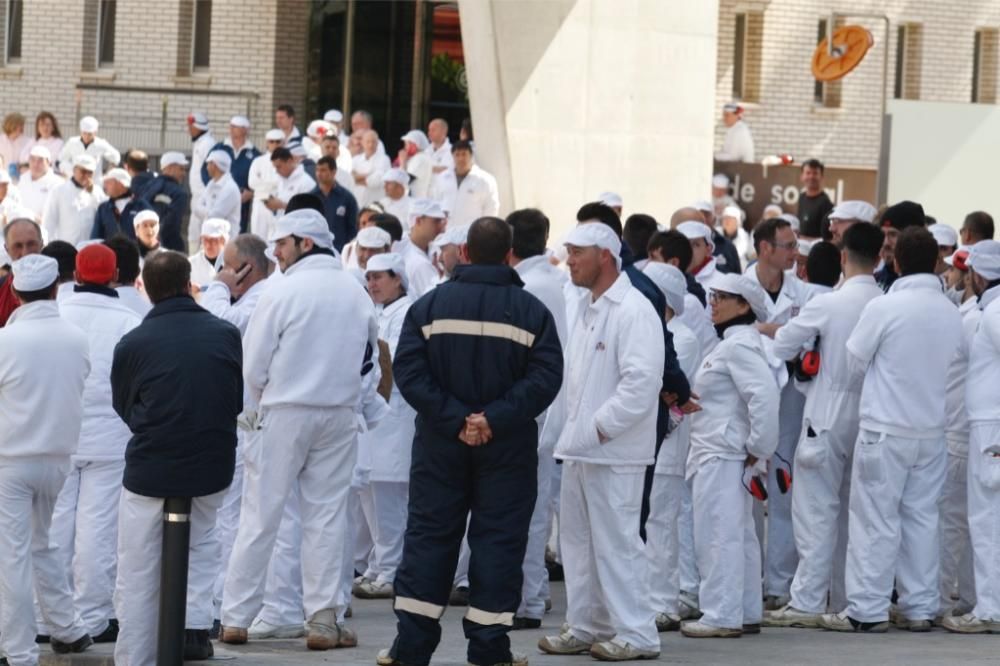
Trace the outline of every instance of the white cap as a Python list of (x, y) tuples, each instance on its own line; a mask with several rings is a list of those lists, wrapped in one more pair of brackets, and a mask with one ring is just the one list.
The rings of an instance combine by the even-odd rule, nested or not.
[(936, 241), (939, 246), (957, 247), (959, 239), (957, 231), (949, 225), (937, 223), (928, 227), (928, 229)]
[(715, 174), (712, 179), (712, 188), (728, 188), (730, 184), (729, 178), (724, 174)]
[(94, 172), (96, 169), (97, 164), (95, 159), (88, 154), (84, 153), (85, 154), (80, 154), (74, 157), (73, 162), (73, 167), (78, 167), (87, 171)]
[[(958, 268), (960, 270), (964, 271), (968, 270), (968, 266), (966, 264), (971, 246), (961, 245), (957, 247), (955, 252), (943, 259), (944, 263), (950, 266)], [(960, 264), (956, 267), (956, 260)]]
[(392, 236), (386, 231), (376, 226), (371, 226), (360, 230), (357, 234), (356, 241), (358, 246), (370, 249), (382, 249), (392, 244)]
[(409, 176), (403, 169), (397, 168), (392, 168), (387, 171), (383, 178), (384, 183), (394, 182), (404, 186), (408, 186), (410, 181)]
[(710, 285), (710, 290), (720, 292), (739, 295), (747, 301), (759, 321), (764, 322), (769, 318), (768, 297), (762, 287), (755, 281), (741, 274), (728, 273), (730, 274), (720, 274), (717, 280)]
[(102, 181), (115, 180), (127, 188), (131, 188), (131, 177), (125, 169), (116, 167), (108, 171), (103, 174)]
[(777, 204), (772, 203), (764, 207), (763, 214), (765, 215), (768, 213), (773, 212), (775, 215), (775, 217), (780, 216), (784, 212), (782, 208)]
[(793, 231), (798, 233), (800, 229), (800, 222), (798, 217), (792, 214), (788, 213), (783, 213), (776, 218), (783, 220), (789, 223)]
[(188, 115), (187, 120), (188, 124), (202, 130), (209, 130), (209, 122), (206, 114), (199, 112), (193, 112)]
[(408, 288), (408, 281), (405, 267), (405, 263), (401, 255), (393, 252), (376, 255), (370, 258), (367, 263), (365, 273), (385, 271), (392, 271), (396, 276), (400, 277), (404, 290)]
[(42, 145), (35, 145), (31, 150), (29, 154), (31, 157), (42, 158), (50, 162), (52, 161), (51, 153), (48, 148)]
[(410, 210), (410, 218), (421, 217), (429, 217), (437, 219), (443, 219), (447, 216), (441, 204), (434, 200), (422, 198), (418, 198), (411, 201)]
[(743, 111), (743, 107), (739, 104), (735, 102), (731, 102), (724, 105), (723, 110), (728, 112), (735, 113), (740, 113)]
[(231, 126), (240, 127), (244, 128), (249, 129), (251, 125), (249, 119), (245, 116), (239, 115), (235, 115), (230, 119), (229, 124)]
[(98, 132), (99, 124), (96, 118), (92, 116), (85, 116), (79, 120), (79, 132), (94, 133)]
[(184, 154), (176, 151), (168, 151), (161, 156), (160, 163), (160, 167), (163, 168), (174, 165), (187, 166), (189, 163)]
[(12, 265), (14, 289), (21, 292), (30, 292), (42, 290), (53, 285), (58, 280), (58, 262), (53, 258), (39, 254), (29, 254), (16, 261)]
[(469, 230), (472, 225), (463, 225), (453, 226), (449, 225), (444, 232), (438, 235), (434, 240), (434, 244), (439, 247), (443, 247), (447, 245), (455, 245), (460, 246), (466, 244)]
[(307, 152), (301, 141), (295, 140), (296, 141), (290, 142), (285, 146), (287, 147), (292, 156), (301, 157), (305, 157), (307, 154)]
[(341, 123), (343, 120), (343, 115), (341, 111), (337, 109), (329, 109), (324, 115), (323, 120), (334, 123)]
[(621, 260), (620, 255), (622, 246), (621, 241), (612, 229), (606, 225), (596, 220), (579, 223), (567, 236), (564, 245), (570, 245), (578, 247), (596, 247), (609, 250), (616, 261), (617, 268), (621, 270)]
[(817, 243), (821, 242), (821, 239), (803, 239), (799, 238), (797, 242), (797, 249), (798, 253), (807, 256), (809, 255), (812, 249)]
[(699, 200), (694, 203), (691, 207), (701, 212), (705, 212), (714, 213), (714, 207), (711, 203), (706, 200)]
[(731, 217), (735, 218), (742, 223), (744, 216), (743, 210), (737, 206), (733, 205), (728, 205), (722, 210), (721, 218)]
[(210, 152), (206, 158), (206, 162), (212, 162), (221, 170), (226, 173), (228, 173), (231, 167), (232, 159), (229, 154), (222, 150), (214, 150)]
[(228, 220), (221, 218), (209, 218), (204, 221), (201, 226), (201, 236), (204, 237), (228, 239), (230, 234), (231, 225)]
[(678, 316), (683, 314), (685, 298), (687, 291), (687, 282), (682, 272), (676, 267), (670, 264), (659, 262), (649, 261), (643, 271), (656, 285), (664, 295), (671, 310)]
[(827, 216), (832, 220), (855, 220), (863, 222), (871, 223), (877, 214), (877, 209), (873, 206), (865, 201), (853, 200), (839, 202)]
[(307, 127), (306, 135), (315, 139), (321, 139), (328, 134), (336, 134), (336, 129), (329, 121), (319, 119), (321, 120), (313, 120)]
[(159, 217), (155, 210), (144, 210), (137, 212), (133, 219), (133, 225), (136, 227), (145, 222), (151, 220), (159, 224)]
[(274, 242), (292, 235), (302, 238), (310, 238), (317, 246), (325, 248), (332, 248), (334, 237), (330, 231), (325, 216), (314, 209), (299, 209), (278, 218), (273, 222), (272, 230), (268, 238), (268, 242)]
[(714, 252), (715, 245), (712, 236), (712, 230), (705, 224), (701, 222), (687, 221), (677, 225), (676, 230), (681, 233), (690, 240), (699, 239), (703, 239), (708, 245), (710, 250)]
[(419, 151), (425, 150), (430, 143), (423, 131), (416, 129), (411, 130), (401, 137), (402, 141), (407, 141), (415, 144)]
[(282, 130), (275, 128), (267, 131), (265, 135), (265, 141), (279, 141), (284, 142), (285, 136)]
[(623, 201), (621, 196), (617, 193), (608, 191), (600, 194), (598, 198), (599, 202), (613, 208), (623, 206)]
[(992, 240), (982, 240), (973, 245), (969, 251), (967, 265), (978, 274), (989, 281), (1000, 280), (1000, 242)]

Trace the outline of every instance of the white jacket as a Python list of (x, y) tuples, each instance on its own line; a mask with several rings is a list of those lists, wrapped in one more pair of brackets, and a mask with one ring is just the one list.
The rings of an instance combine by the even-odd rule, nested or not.
[(216, 274), (215, 262), (211, 262), (204, 256), (204, 250), (200, 250), (188, 258), (191, 265), (191, 270), (190, 281), (194, 284), (201, 286), (207, 286), (213, 281)]
[[(448, 176), (448, 172), (454, 168), (454, 161), (452, 153), (452, 145), (446, 137), (440, 148), (436, 148), (431, 142), (425, 151), (431, 160), (432, 172), (431, 187), (428, 194), (429, 197), (443, 203), (449, 191), (446, 181)], [(444, 171), (434, 173), (433, 169), (443, 167)]]
[(248, 188), (253, 191), (253, 199), (251, 208), (250, 231), (262, 238), (267, 239), (275, 215), (263, 203), (278, 190), (278, 175), (272, 164), (270, 153), (264, 153), (252, 161), (248, 176)]
[(231, 303), (231, 296), (229, 288), (222, 282), (214, 281), (210, 282), (206, 291), (201, 294), (200, 305), (214, 315), (236, 326), (240, 331), (241, 335), (245, 335), (251, 317), (264, 290), (271, 282), (265, 279), (256, 283), (241, 296), (235, 303)]
[(474, 164), (467, 175), (459, 182), (454, 170), (443, 173), (440, 182), (445, 191), (444, 198), (444, 207), (449, 213), (449, 224), (456, 226), (468, 225), (481, 217), (498, 215), (500, 204), (497, 184), (495, 178), (476, 164)]
[[(684, 416), (680, 422), (664, 440), (656, 460), (655, 473), (679, 476), (684, 476), (690, 443), (691, 416)], [(673, 336), (673, 342), (679, 364), (690, 384), (694, 385), (694, 378), (702, 359), (701, 344), (697, 336), (679, 318), (674, 317), (666, 324)]]
[(976, 307), (966, 310), (962, 317), (963, 335), (954, 359), (949, 367), (946, 383), (945, 407), (946, 415), (945, 437), (949, 453), (964, 458), (968, 458), (968, 448), (970, 437), (970, 427), (967, 400), (970, 349), (982, 315), (982, 310)]
[(708, 261), (694, 274), (696, 281), (702, 286), (706, 293), (706, 303), (704, 308), (708, 313), (711, 310), (709, 298), (711, 289), (715, 286), (723, 274), (717, 270), (717, 261), (715, 257), (710, 257)]
[(933, 274), (917, 274), (896, 279), (888, 293), (869, 302), (847, 343), (852, 372), (864, 373), (860, 413), (860, 427), (865, 430), (910, 439), (943, 439), (945, 424), (945, 400), (947, 371), (958, 349), (962, 333), (961, 318), (953, 304), (944, 296), (940, 279)]
[(192, 142), (192, 150), (188, 176), (189, 180), (189, 186), (192, 201), (197, 200), (208, 184), (204, 183), (202, 179), (202, 168), (208, 155), (212, 148), (218, 143), (209, 130)]
[(408, 293), (413, 300), (417, 300), (436, 286), (439, 280), (439, 275), (428, 254), (404, 236), (405, 245), (400, 251), (403, 257), (409, 283)]
[(95, 293), (77, 292), (71, 294), (59, 304), (61, 316), (67, 321), (77, 326), (86, 334), (89, 345), (90, 371), (87, 376), (83, 396), (83, 418), (78, 447), (74, 459), (82, 461), (123, 460), (126, 445), (131, 435), (129, 428), (113, 409), (110, 377), (114, 350), (121, 337), (141, 323), (141, 318), (118, 299)]
[(95, 184), (100, 183), (105, 160), (113, 166), (117, 166), (121, 160), (121, 153), (103, 138), (98, 136), (86, 147), (79, 136), (73, 136), (65, 142), (58, 157), (59, 168), (67, 178), (71, 177), (73, 172), (73, 159), (79, 155), (88, 154), (96, 160), (96, 168), (93, 176)]
[[(984, 293), (979, 301), (982, 312), (970, 349), (966, 401), (970, 423), (990, 422), (995, 423), (1000, 422), (1000, 401), (998, 397), (1000, 385), (1000, 288), (994, 287)], [(1000, 442), (993, 442), (997, 446)]]
[[(792, 318), (798, 315), (801, 309), (811, 298), (811, 294), (807, 284), (795, 276), (785, 272), (783, 276), (782, 285), (777, 300), (772, 302), (769, 297), (767, 302), (769, 314), (768, 323), (785, 324)], [(744, 272), (745, 276), (760, 284), (757, 272), (757, 264), (753, 264)]]
[(715, 156), (716, 161), (754, 162), (754, 143), (751, 131), (748, 125), (743, 120), (738, 120), (732, 126), (727, 128), (722, 148)]
[[(305, 171), (303, 167), (299, 164), (287, 178), (277, 175), (277, 188), (274, 196), (287, 204), (294, 195), (311, 192), (316, 187), (316, 183)], [(284, 214), (284, 209), (275, 213), (275, 217), (279, 217)]]
[(418, 152), (407, 160), (406, 167), (406, 171), (413, 179), (409, 185), (410, 195), (416, 198), (428, 198), (430, 191), (432, 179), (432, 169), (433, 165), (430, 157), (424, 153)]
[[(370, 479), (377, 482), (407, 482), (409, 478), (412, 445), (415, 432), (416, 411), (405, 401), (394, 381), (389, 402), (389, 413), (381, 421), (373, 433), (375, 443), (371, 451), (372, 461)], [(388, 344), (390, 356), (394, 358), (405, 317), (412, 302), (410, 298), (405, 295), (387, 306), (376, 306), (378, 317), (379, 338)]]
[[(657, 414), (664, 359), (663, 325), (645, 297), (633, 287), (626, 274), (621, 273), (615, 283), (593, 303), (589, 291), (584, 297), (587, 301), (578, 305), (576, 322), (572, 325), (566, 358), (564, 387), (566, 391), (567, 419), (555, 449), (555, 458), (607, 465), (647, 466), (654, 462)], [(609, 439), (600, 444), (598, 432)]]
[[(383, 180), (384, 175), (391, 167), (391, 163), (388, 157), (383, 153), (376, 152), (370, 159), (363, 153), (354, 156), (352, 162), (352, 193), (357, 201), (359, 211), (369, 204), (377, 201), (384, 195)], [(366, 177), (366, 184), (353, 183), (353, 173)]]
[(133, 285), (123, 285), (116, 288), (122, 303), (135, 312), (142, 318), (152, 309), (152, 305), (146, 296), (142, 293)]
[(39, 220), (44, 220), (44, 214), (47, 202), (51, 193), (60, 185), (65, 182), (64, 178), (50, 169), (37, 180), (32, 179), (30, 172), (23, 175), (18, 182), (18, 186), (22, 204), (35, 213)]
[(87, 336), (78, 328), (60, 317), (56, 302), (47, 300), (21, 305), (10, 317), (6, 326), (0, 329), (0, 463), (5, 459), (47, 455), (70, 456), (77, 448), (81, 427), (84, 386), (90, 367)]
[(685, 296), (685, 305), (683, 314), (676, 317), (696, 336), (700, 344), (700, 349), (703, 356), (711, 352), (718, 343), (719, 339), (708, 310), (695, 295), (688, 292)]
[(386, 213), (393, 215), (399, 220), (405, 233), (410, 229), (410, 211), (412, 199), (408, 194), (395, 201), (387, 196), (380, 199), (378, 203), (382, 206)]
[(367, 345), (377, 346), (378, 327), (374, 307), (369, 296), (356, 279), (343, 270), (338, 259), (328, 255), (312, 255), (299, 260), (263, 292), (250, 319), (244, 339), (244, 376), (250, 396), (250, 406), (272, 407), (286, 405), (321, 407), (356, 407), (361, 389), (361, 371)]
[(197, 198), (191, 198), (194, 202), (191, 214), (189, 239), (196, 240), (200, 235), (201, 222), (210, 218), (220, 218), (228, 220), (234, 229), (239, 229), (241, 209), (241, 195), (238, 187), (230, 174), (226, 173), (216, 180), (210, 180)]
[(797, 315), (777, 331), (772, 349), (779, 359), (790, 361), (797, 359), (803, 350), (813, 349), (816, 337), (820, 335), (820, 371), (813, 379), (806, 400), (803, 416), (805, 422), (817, 431), (833, 429), (837, 424), (857, 423), (861, 388), (860, 378), (850, 372), (845, 344), (855, 327), (865, 306), (883, 293), (872, 276), (857, 276), (847, 280), (837, 291), (817, 296), (807, 303)]
[(762, 461), (771, 457), (778, 444), (780, 391), (768, 364), (759, 332), (753, 326), (735, 325), (725, 331), (723, 340), (704, 358), (691, 389), (700, 396), (702, 411), (695, 413), (692, 418), (687, 473), (689, 479), (701, 464), (713, 458), (743, 461), (749, 453)]
[(71, 179), (67, 180), (54, 188), (50, 194), (42, 217), (44, 227), (48, 234), (48, 240), (62, 240), (75, 245), (81, 241), (89, 239), (92, 231), (97, 208), (107, 198), (103, 191), (95, 185), (90, 192), (81, 188)]

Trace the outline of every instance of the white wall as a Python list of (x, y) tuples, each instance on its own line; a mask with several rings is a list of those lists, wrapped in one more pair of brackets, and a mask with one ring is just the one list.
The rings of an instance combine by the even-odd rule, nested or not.
[(478, 161), (497, 176), (501, 194), (502, 215), (521, 207), (540, 207), (553, 222), (553, 239), (575, 223), (575, 210), (605, 190), (617, 191), (625, 199), (625, 213), (646, 212), (665, 222), (674, 209), (708, 195), (711, 179), (718, 0), (460, 0), (460, 13)]
[(998, 214), (997, 178), (995, 170), (997, 148), (1000, 144), (1000, 107), (993, 105), (892, 100), (887, 107), (892, 117), (888, 190), (888, 203), (908, 199), (921, 203), (926, 214), (933, 216), (940, 222), (959, 228), (966, 214), (978, 209)]

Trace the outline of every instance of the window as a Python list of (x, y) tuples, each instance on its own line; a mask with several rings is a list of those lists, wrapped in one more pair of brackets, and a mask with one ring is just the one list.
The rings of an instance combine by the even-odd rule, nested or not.
[(732, 92), (734, 98), (739, 99), (743, 98), (744, 84), (745, 54), (746, 30), (746, 14), (736, 14), (736, 18), (734, 45), (733, 68), (733, 81)]
[(996, 29), (981, 29), (974, 32), (973, 66), (971, 98), (972, 103), (997, 103), (997, 71), (998, 41), (1000, 41), (1000, 32)]
[(760, 79), (763, 40), (763, 14), (759, 12), (748, 12), (735, 14), (732, 90), (732, 95), (734, 99), (752, 102), (758, 101), (760, 93)]
[(192, 67), (193, 71), (208, 69), (210, 62), (212, 0), (196, 0), (194, 10), (192, 49)]
[(895, 52), (896, 60), (894, 83), (894, 97), (898, 99), (919, 99), (921, 79), (922, 41), (922, 25), (909, 23), (900, 25), (897, 29), (897, 40)]
[(115, 31), (117, 0), (101, 0), (99, 8), (97, 38), (97, 59), (98, 67), (104, 67), (113, 66), (115, 55)]
[[(839, 108), (841, 105), (841, 81), (823, 82), (815, 79), (814, 84), (814, 101), (816, 105), (831, 108)], [(817, 38), (817, 44), (821, 43), (827, 36), (828, 24), (828, 19), (821, 19), (818, 21)], [(834, 26), (834, 31), (843, 25), (843, 19), (836, 19)]]
[(6, 25), (5, 58), (5, 63), (16, 63), (20, 61), (22, 50), (22, 35), (23, 9), (24, 5), (23, 0), (8, 0), (7, 4)]

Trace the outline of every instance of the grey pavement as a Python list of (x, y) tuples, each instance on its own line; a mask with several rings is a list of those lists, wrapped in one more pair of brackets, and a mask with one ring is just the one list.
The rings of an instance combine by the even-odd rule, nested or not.
[[(854, 635), (803, 629), (763, 629), (762, 634), (735, 639), (688, 639), (676, 632), (661, 634), (661, 657), (658, 661), (638, 663), (689, 664), (732, 664), (742, 666), (773, 666), (781, 664), (866, 665), (893, 665), (1000, 664), (1000, 636), (967, 636), (953, 635), (939, 629), (923, 635), (894, 630), (882, 635)], [(395, 620), (389, 600), (377, 601), (354, 600), (354, 617), (348, 622), (359, 634), (358, 648), (319, 652), (307, 651), (303, 640), (274, 640), (253, 642), (243, 646), (226, 646), (216, 643), (216, 661), (228, 660), (235, 666), (275, 666), (281, 664), (373, 664), (377, 650), (389, 646), (395, 634)], [(565, 611), (564, 586), (558, 583), (552, 585), (554, 610), (546, 616), (541, 629), (512, 632), (512, 647), (529, 655), (532, 666), (570, 666), (599, 663), (587, 656), (563, 657), (544, 655), (537, 651), (537, 642), (543, 635), (558, 633)], [(433, 663), (445, 666), (465, 665), (465, 642), (461, 626), (462, 608), (450, 608), (442, 619), (443, 637)], [(43, 646), (43, 665), (85, 664), (89, 666), (111, 666), (112, 645), (100, 645), (74, 658), (54, 656)]]

